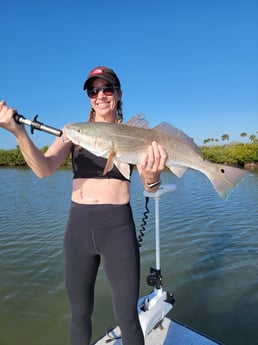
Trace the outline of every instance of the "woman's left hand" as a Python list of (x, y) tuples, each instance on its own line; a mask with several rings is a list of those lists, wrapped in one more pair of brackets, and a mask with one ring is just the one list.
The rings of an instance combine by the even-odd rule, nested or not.
[(151, 145), (148, 146), (148, 150), (143, 154), (140, 165), (141, 165), (141, 170), (147, 174), (149, 173), (151, 174), (160, 173), (165, 168), (165, 164), (167, 159), (167, 154), (164, 148), (155, 141), (153, 141)]
[[(147, 150), (142, 156), (141, 162), (138, 166), (139, 173), (141, 177), (144, 186), (146, 190), (154, 192), (159, 187), (160, 175), (161, 171), (165, 168), (165, 164), (167, 159), (167, 154), (164, 148), (155, 141), (153, 141), (151, 145), (149, 145)], [(149, 187), (154, 184), (157, 183), (156, 187)]]

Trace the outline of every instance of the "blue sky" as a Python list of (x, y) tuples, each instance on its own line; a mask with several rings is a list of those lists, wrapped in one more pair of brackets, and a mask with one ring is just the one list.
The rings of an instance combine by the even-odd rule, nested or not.
[[(151, 126), (167, 121), (184, 131), (200, 145), (207, 138), (221, 139), (222, 134), (228, 134), (231, 142), (243, 140), (239, 135), (245, 131), (248, 135), (255, 134), (258, 129), (258, 0), (167, 0), (163, 1), (143, 0), (118, 1), (54, 0), (1, 0), (0, 36), (1, 40), (0, 67), (0, 99), (5, 99), (7, 103), (29, 118), (39, 113), (39, 120), (54, 127), (60, 128), (67, 122), (82, 122), (88, 118), (89, 102), (81, 87), (90, 69), (98, 65), (105, 65), (114, 69), (120, 78), (123, 92), (123, 107), (125, 121), (135, 114), (142, 113), (149, 121)], [(0, 148), (8, 149), (17, 147), (13, 135), (0, 128)], [(49, 145), (54, 139), (51, 135), (37, 132), (32, 137), (37, 146)]]

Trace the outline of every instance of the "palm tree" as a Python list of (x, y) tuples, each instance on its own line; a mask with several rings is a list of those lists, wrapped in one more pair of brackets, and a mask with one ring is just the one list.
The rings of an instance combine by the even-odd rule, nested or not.
[(214, 141), (214, 139), (210, 138), (206, 139), (202, 142), (205, 144), (209, 143)]
[(246, 137), (247, 135), (247, 133), (246, 132), (242, 132), (240, 135), (240, 137)]
[(254, 142), (256, 138), (256, 135), (252, 134), (254, 135), (250, 135), (249, 138), (251, 142)]
[(223, 134), (221, 137), (222, 141), (227, 140), (229, 140), (229, 135), (227, 134)]

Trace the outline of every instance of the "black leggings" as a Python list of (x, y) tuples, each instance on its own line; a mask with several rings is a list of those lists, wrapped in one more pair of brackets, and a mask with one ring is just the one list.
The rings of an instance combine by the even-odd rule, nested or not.
[(97, 272), (102, 258), (105, 273), (112, 290), (113, 311), (117, 322), (121, 330), (123, 345), (143, 345), (144, 341), (137, 311), (137, 303), (139, 295), (139, 253), (130, 204), (124, 205), (85, 205), (72, 202), (64, 242), (64, 260), (65, 280), (67, 291), (71, 306), (72, 317), (71, 322), (71, 345), (89, 345), (92, 331), (91, 318), (94, 301), (94, 289)]

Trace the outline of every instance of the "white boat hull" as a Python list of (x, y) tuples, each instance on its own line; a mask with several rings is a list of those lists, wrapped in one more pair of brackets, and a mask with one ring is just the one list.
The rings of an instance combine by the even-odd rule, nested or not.
[[(216, 345), (221, 344), (179, 323), (171, 320), (165, 317), (160, 326), (152, 330), (145, 338), (145, 345), (207, 345)], [(97, 341), (91, 345), (107, 345), (108, 343), (114, 345), (122, 345), (121, 339), (116, 339), (114, 338), (120, 337), (120, 331), (119, 327), (115, 327), (109, 334), (104, 336)], [(111, 341), (112, 338), (115, 340)]]

